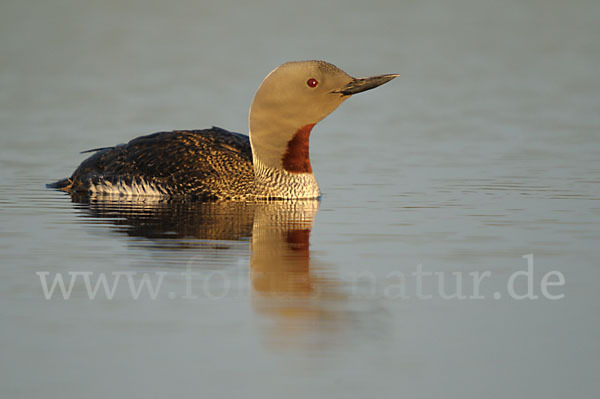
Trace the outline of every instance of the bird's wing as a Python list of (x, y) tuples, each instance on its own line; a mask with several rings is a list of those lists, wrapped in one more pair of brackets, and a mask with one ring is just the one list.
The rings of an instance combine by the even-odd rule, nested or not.
[[(252, 173), (252, 156), (248, 136), (230, 132), (214, 127), (212, 129), (183, 131), (160, 132), (136, 138), (126, 144), (100, 149), (81, 164), (70, 179), (74, 182), (73, 190), (87, 190), (89, 185), (100, 180), (112, 182), (120, 181), (125, 183), (142, 178), (148, 182), (153, 182), (176, 190), (175, 185), (191, 187), (197, 190), (218, 180), (231, 179)], [(185, 191), (185, 187), (178, 188)]]

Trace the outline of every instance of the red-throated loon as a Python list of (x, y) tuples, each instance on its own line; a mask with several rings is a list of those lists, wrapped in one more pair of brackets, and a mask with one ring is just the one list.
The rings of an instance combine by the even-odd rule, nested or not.
[(231, 132), (215, 127), (204, 130), (161, 132), (133, 139), (129, 143), (95, 150), (95, 154), (84, 160), (70, 177), (48, 185), (72, 193), (112, 194), (135, 196), (153, 195), (196, 198), (205, 200), (222, 199), (300, 199), (319, 198), (320, 192), (309, 160), (309, 135), (314, 125), (333, 111), (350, 96), (380, 86), (399, 75), (391, 74), (362, 78), (353, 78), (332, 64), (322, 61), (301, 61), (282, 64), (268, 75), (257, 90), (249, 112), (249, 136)]

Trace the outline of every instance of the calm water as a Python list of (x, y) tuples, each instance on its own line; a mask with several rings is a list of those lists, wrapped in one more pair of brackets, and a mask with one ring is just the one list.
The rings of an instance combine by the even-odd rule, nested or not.
[[(292, 5), (263, 1), (231, 3), (112, 1), (9, 1), (0, 4), (0, 294), (0, 396), (8, 398), (137, 397), (353, 397), (546, 398), (599, 396), (600, 220), (600, 8), (596, 1), (455, 1), (296, 2)], [(84, 157), (78, 151), (119, 143), (153, 131), (219, 126), (246, 133), (247, 110), (257, 85), (272, 68), (286, 60), (327, 59), (355, 76), (401, 72), (401, 78), (350, 100), (312, 131), (311, 159), (324, 195), (321, 202), (208, 204), (74, 198), (45, 188), (43, 184), (69, 175)], [(50, 284), (56, 276), (78, 276), (68, 301), (57, 290), (47, 301), (39, 272)], [(103, 275), (111, 285), (120, 276), (111, 300), (101, 288), (94, 299), (88, 297), (84, 277), (93, 285)], [(514, 300), (508, 288), (512, 275), (518, 296), (529, 290), (525, 275), (531, 261), (533, 299)], [(143, 289), (135, 300), (127, 284), (140, 285), (145, 272), (157, 292)], [(565, 283), (547, 287), (548, 294), (565, 297), (551, 301), (542, 294), (543, 276), (553, 271), (546, 282)], [(465, 299), (446, 299), (460, 279)], [(477, 295), (472, 276), (484, 275)], [(419, 280), (418, 271), (436, 274)]]

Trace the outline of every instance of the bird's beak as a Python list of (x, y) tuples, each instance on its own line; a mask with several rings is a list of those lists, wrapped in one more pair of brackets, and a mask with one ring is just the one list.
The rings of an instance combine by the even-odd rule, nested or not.
[(372, 89), (377, 87), (401, 75), (397, 74), (388, 74), (384, 75), (380, 75), (371, 77), (361, 78), (353, 78), (348, 84), (343, 87), (339, 89), (333, 90), (332, 93), (338, 93), (344, 96), (352, 95)]

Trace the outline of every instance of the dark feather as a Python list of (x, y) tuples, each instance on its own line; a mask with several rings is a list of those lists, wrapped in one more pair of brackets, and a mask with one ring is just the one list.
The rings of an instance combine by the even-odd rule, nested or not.
[(82, 151), (79, 153), (81, 154), (100, 151), (102, 150), (115, 148), (114, 147), (114, 146), (112, 147), (102, 147), (88, 150)]
[(128, 184), (142, 180), (156, 185), (168, 195), (177, 196), (190, 196), (206, 199), (229, 198), (252, 194), (254, 189), (254, 176), (252, 164), (252, 154), (248, 136), (213, 127), (205, 130), (199, 130), (160, 132), (136, 138), (125, 144), (85, 151), (95, 153), (81, 163), (70, 178), (54, 183), (54, 187), (73, 192), (86, 192), (93, 185), (105, 182)]

